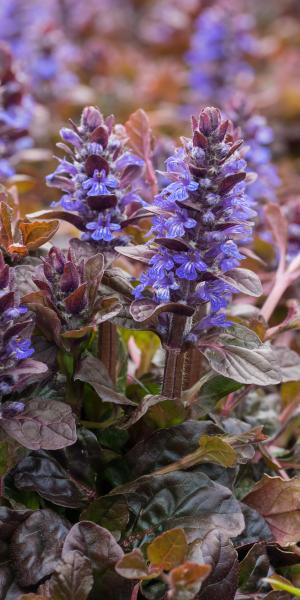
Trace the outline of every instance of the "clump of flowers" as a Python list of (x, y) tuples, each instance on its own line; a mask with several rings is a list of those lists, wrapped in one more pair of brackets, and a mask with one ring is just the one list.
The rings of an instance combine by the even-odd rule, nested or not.
[(245, 143), (243, 154), (247, 162), (249, 173), (254, 173), (256, 177), (249, 186), (248, 193), (255, 203), (260, 203), (268, 201), (272, 202), (276, 200), (276, 191), (281, 182), (275, 166), (272, 162), (272, 156), (271, 145), (273, 141), (273, 130), (268, 124), (265, 117), (254, 112), (253, 108), (248, 100), (243, 95), (238, 95), (231, 100), (227, 112), (235, 128), (237, 137), (243, 136)]
[(211, 100), (222, 104), (226, 98), (231, 96), (233, 87), (240, 89), (247, 88), (253, 81), (253, 69), (249, 60), (252, 55), (256, 55), (258, 51), (258, 43), (253, 33), (254, 22), (253, 18), (249, 13), (241, 12), (239, 3), (231, 0), (223, 0), (219, 2), (214, 2), (213, 5), (202, 11), (196, 23), (196, 28), (192, 38), (191, 45), (187, 58), (191, 70), (190, 79), (191, 88), (200, 92), (203, 102)]
[(33, 117), (33, 102), (30, 96), (27, 92), (21, 76), (16, 70), (9, 50), (7, 46), (1, 44), (0, 49), (0, 179), (6, 179), (15, 174), (15, 166), (18, 159), (18, 153), (22, 150), (31, 146), (32, 142), (30, 135), (29, 130)]
[(5, 263), (2, 252), (0, 252), (0, 398), (8, 394), (14, 390), (19, 379), (18, 367), (22, 367), (22, 363), (33, 355), (34, 350), (31, 344), (31, 333), (33, 326), (32, 316), (28, 316), (28, 309), (20, 304), (18, 294), (15, 288), (14, 274), (14, 270)]
[(73, 89), (78, 81), (73, 69), (77, 62), (77, 51), (75, 45), (68, 41), (64, 35), (61, 15), (60, 4), (53, 0), (42, 3), (31, 0), (25, 3), (19, 0), (5, 1), (0, 6), (0, 25), (3, 32), (2, 38), (7, 42), (14, 56), (21, 65), (28, 79), (34, 96), (40, 100), (47, 101), (54, 98), (59, 98), (72, 88)]
[[(82, 114), (81, 121), (78, 127), (71, 122), (72, 128), (63, 128), (60, 133), (64, 144), (57, 144), (66, 152), (66, 157), (60, 160), (56, 171), (47, 177), (47, 184), (65, 192), (59, 201), (52, 206), (63, 208), (67, 212), (76, 213), (80, 218), (76, 222), (83, 232), (82, 239), (91, 241), (103, 246), (111, 244), (120, 233), (127, 218), (130, 205), (138, 206), (144, 202), (134, 188), (134, 184), (140, 176), (145, 162), (126, 148), (126, 136), (122, 126), (116, 125), (113, 115), (105, 119), (99, 110), (94, 107), (86, 107)], [(122, 242), (123, 237), (118, 237), (118, 243)]]
[(153, 251), (148, 270), (141, 276), (140, 284), (135, 288), (135, 294), (138, 299), (145, 293), (145, 288), (151, 286), (156, 303), (179, 302), (194, 306), (208, 304), (210, 314), (201, 318), (200, 327), (205, 328), (216, 325), (220, 326), (228, 324), (224, 311), (235, 289), (226, 282), (226, 275), (239, 266), (244, 257), (239, 248), (240, 244), (249, 241), (256, 213), (249, 205), (245, 184), (246, 164), (239, 151), (241, 141), (235, 141), (230, 132), (229, 121), (223, 120), (219, 110), (215, 108), (207, 108), (201, 111), (198, 121), (193, 117), (193, 139), (182, 138), (183, 145), (166, 161), (167, 173), (170, 182), (156, 197), (154, 203), (155, 214), (152, 231), (156, 240), (148, 242), (149, 251)]

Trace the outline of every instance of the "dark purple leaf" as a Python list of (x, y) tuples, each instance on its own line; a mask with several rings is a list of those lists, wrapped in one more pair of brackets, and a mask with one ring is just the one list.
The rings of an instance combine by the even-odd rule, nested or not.
[(81, 519), (91, 521), (110, 531), (118, 541), (123, 531), (125, 530), (129, 519), (129, 515), (126, 501), (122, 497), (105, 496), (95, 499), (81, 514)]
[(26, 215), (30, 218), (40, 217), (44, 219), (57, 219), (65, 221), (73, 225), (82, 231), (85, 231), (85, 227), (84, 222), (80, 216), (74, 213), (67, 211), (58, 210), (48, 211), (42, 211), (44, 210), (34, 213), (30, 213), (32, 214)]
[(87, 199), (87, 203), (90, 208), (98, 212), (101, 212), (109, 208), (111, 209), (115, 207), (116, 206), (118, 201), (116, 195), (112, 194), (106, 194), (108, 195), (95, 196), (91, 196)]
[(1, 426), (7, 434), (16, 439), (19, 443), (27, 448), (35, 450), (42, 449), (58, 449), (73, 444), (76, 440), (76, 432), (75, 419), (71, 411), (70, 406), (61, 402), (53, 400), (33, 399), (27, 403), (23, 412), (9, 419), (1, 419)]
[(254, 592), (258, 591), (260, 582), (261, 579), (267, 577), (270, 567), (270, 561), (267, 552), (265, 542), (260, 542), (253, 545), (240, 563), (239, 572), (239, 590), (243, 592)]
[(157, 304), (151, 299), (141, 299), (133, 301), (130, 307), (130, 312), (135, 321), (141, 322), (145, 322), (149, 321), (154, 320), (163, 312), (167, 312), (189, 316), (192, 316), (194, 313), (194, 308), (190, 306), (183, 304), (172, 302), (161, 304)]
[(82, 508), (88, 500), (88, 488), (86, 491), (72, 479), (67, 471), (56, 461), (54, 457), (44, 452), (34, 452), (29, 455), (18, 463), (17, 467), (12, 472), (14, 483), (17, 489), (28, 491), (35, 491), (42, 497), (51, 502), (60, 506), (75, 508)]
[(231, 286), (245, 294), (250, 295), (255, 297), (259, 297), (262, 293), (262, 288), (260, 280), (258, 276), (253, 272), (247, 269), (240, 268), (236, 268), (226, 272), (227, 273), (219, 278), (227, 282)]
[(209, 532), (203, 541), (201, 548), (203, 556), (204, 562), (212, 566), (212, 572), (202, 585), (200, 592), (197, 596), (197, 600), (230, 600), (234, 600), (238, 584), (238, 579), (239, 565), (236, 552), (231, 543), (217, 528), (213, 531)]
[(64, 540), (70, 527), (68, 522), (51, 510), (46, 509), (36, 511), (27, 518), (16, 530), (12, 536), (10, 543), (10, 554), (16, 574), (18, 584), (25, 587), (36, 585), (41, 580), (52, 573), (56, 567), (60, 558)]
[(13, 390), (16, 391), (21, 392), (24, 388), (33, 383), (39, 382), (44, 378), (48, 371), (47, 365), (39, 361), (35, 360), (29, 358), (19, 363), (17, 367), (9, 371), (9, 374), (13, 380), (14, 384)]
[(79, 367), (74, 376), (74, 380), (82, 381), (91, 385), (103, 402), (111, 402), (115, 404), (135, 406), (135, 403), (130, 400), (120, 393), (115, 390), (107, 370), (101, 361), (91, 355), (87, 355), (79, 362)]
[(60, 561), (50, 579), (45, 584), (40, 586), (39, 592), (45, 596), (45, 600), (76, 600), (86, 600), (93, 586), (93, 579), (92, 568), (90, 560), (78, 552), (74, 551), (64, 555), (64, 559)]
[[(199, 445), (199, 440), (202, 435), (216, 435), (221, 433), (221, 430), (213, 423), (209, 421), (187, 421), (183, 424), (154, 432), (145, 439), (134, 446), (126, 455), (126, 461), (129, 466), (131, 478), (135, 479), (159, 469), (179, 460), (184, 456), (198, 449)], [(136, 459), (137, 455), (139, 458), (138, 462)]]
[(142, 544), (149, 531), (153, 534), (180, 526), (188, 532), (190, 541), (203, 536), (216, 527), (227, 536), (235, 536), (244, 529), (244, 519), (238, 503), (229, 489), (212, 481), (197, 467), (190, 471), (178, 471), (166, 475), (146, 476), (137, 480), (114, 489), (111, 495), (120, 495), (125, 497), (133, 517), (133, 525), (128, 533), (133, 541), (135, 537)]
[(142, 245), (128, 246), (115, 246), (115, 250), (121, 254), (131, 259), (139, 261), (149, 265), (150, 259), (155, 255), (155, 251), (148, 248), (141, 244)]
[[(85, 162), (85, 169), (89, 177), (93, 177), (95, 169), (96, 171), (97, 169), (100, 173), (103, 169), (107, 174), (109, 171), (109, 167), (108, 163), (104, 158), (100, 156), (95, 154), (96, 155), (90, 155)], [(98, 134), (101, 136), (103, 132), (104, 130), (105, 132), (105, 138), (107, 143), (107, 136), (106, 132), (103, 127), (102, 129), (100, 126)], [(96, 131), (95, 129), (94, 134), (96, 134), (97, 130)]]
[(66, 538), (63, 546), (62, 555), (63, 560), (69, 552), (78, 552), (82, 555), (90, 559), (93, 569), (102, 572), (111, 567), (123, 556), (123, 552), (113, 536), (109, 531), (102, 527), (89, 521), (81, 521), (72, 527)]

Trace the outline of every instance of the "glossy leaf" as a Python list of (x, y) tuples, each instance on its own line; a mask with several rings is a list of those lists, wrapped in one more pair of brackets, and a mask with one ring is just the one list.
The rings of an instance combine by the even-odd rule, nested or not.
[(69, 526), (68, 522), (50, 509), (34, 511), (15, 531), (12, 536), (10, 543), (10, 553), (17, 576), (17, 582), (22, 586), (26, 587), (35, 585), (45, 577), (51, 574), (55, 569), (60, 559), (63, 543), (68, 532)]
[(91, 521), (107, 529), (113, 533), (114, 537), (118, 540), (121, 536), (121, 532), (125, 530), (129, 519), (127, 504), (123, 498), (108, 496), (98, 498), (91, 503), (81, 514), (81, 519)]
[(47, 500), (61, 506), (73, 508), (81, 508), (87, 500), (84, 490), (80, 488), (65, 469), (56, 461), (54, 457), (44, 452), (34, 452), (19, 462), (13, 473), (14, 482), (18, 490), (34, 491)]
[[(229, 489), (210, 480), (211, 479), (197, 468), (192, 471), (176, 472), (170, 474), (151, 477), (145, 477), (133, 482), (114, 489), (111, 495), (120, 495), (125, 497), (130, 511), (134, 518), (134, 525), (131, 531), (131, 535), (137, 535), (141, 542), (145, 533), (150, 529), (153, 533), (160, 529), (166, 530), (178, 527), (188, 528), (191, 534), (204, 535), (218, 524), (220, 530), (231, 536), (237, 535), (244, 529), (244, 520), (237, 501), (233, 497)], [(160, 517), (158, 522), (157, 518), (158, 513)]]
[[(221, 334), (219, 340), (211, 344), (203, 342), (199, 347), (200, 351), (204, 354), (213, 370), (222, 375), (238, 382), (248, 384), (267, 385), (279, 383), (281, 380), (281, 375), (277, 365), (276, 358), (271, 347), (267, 344), (262, 344), (257, 347), (253, 347), (250, 343), (250, 347), (242, 346), (239, 339)], [(251, 334), (250, 338), (254, 337)]]

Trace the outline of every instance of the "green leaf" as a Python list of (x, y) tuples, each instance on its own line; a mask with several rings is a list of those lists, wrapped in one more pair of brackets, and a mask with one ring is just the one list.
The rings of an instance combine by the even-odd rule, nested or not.
[(236, 464), (238, 456), (236, 452), (230, 444), (223, 438), (219, 436), (211, 436), (205, 435), (200, 438), (199, 444), (200, 448), (200, 452), (198, 456), (201, 462), (210, 462), (218, 464), (225, 467), (232, 467)]
[(168, 571), (182, 563), (186, 556), (188, 548), (187, 540), (183, 529), (178, 528), (167, 531), (163, 533), (152, 541), (147, 548), (147, 556), (150, 562), (155, 566), (157, 566), (164, 570)]
[(217, 402), (229, 394), (238, 390), (242, 387), (242, 384), (221, 375), (215, 375), (205, 383), (201, 389), (198, 397), (197, 406), (202, 412), (206, 413), (211, 411), (215, 409)]
[(266, 582), (269, 583), (274, 590), (285, 591), (289, 592), (291, 594), (295, 597), (300, 597), (300, 588), (297, 588), (294, 586), (284, 578), (277, 575), (273, 575), (272, 577), (266, 578), (265, 579)]

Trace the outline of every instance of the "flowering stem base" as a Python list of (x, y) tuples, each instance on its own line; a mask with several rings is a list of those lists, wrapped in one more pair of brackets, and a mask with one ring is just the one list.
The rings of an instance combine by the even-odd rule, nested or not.
[(191, 349), (185, 354), (184, 369), (185, 376), (184, 381), (184, 388), (189, 389), (198, 382), (203, 374), (202, 356), (198, 349), (194, 348)]
[(188, 317), (176, 314), (171, 317), (169, 339), (166, 348), (166, 357), (163, 382), (162, 393), (165, 397), (172, 399), (181, 397), (184, 379), (184, 364), (185, 356), (182, 350), (182, 346), (183, 336), (186, 330), (187, 318)]
[(101, 361), (105, 366), (109, 374), (111, 379), (114, 384), (116, 383), (117, 373), (117, 356), (118, 340), (116, 326), (110, 322), (106, 321), (99, 325), (98, 334), (98, 356)]

